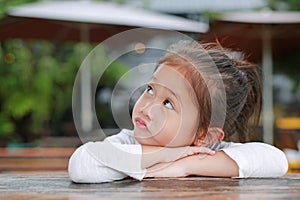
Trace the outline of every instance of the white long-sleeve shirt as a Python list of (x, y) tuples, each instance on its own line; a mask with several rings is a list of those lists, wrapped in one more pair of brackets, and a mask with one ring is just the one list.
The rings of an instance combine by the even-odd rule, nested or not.
[[(106, 138), (104, 141), (93, 142), (89, 142), (81, 146), (74, 152), (69, 161), (69, 165), (68, 169), (69, 175), (72, 181), (80, 183), (95, 183), (108, 182), (122, 179), (129, 176), (135, 179), (142, 180), (146, 173), (146, 169), (141, 169), (142, 149), (141, 145), (134, 138), (132, 130), (123, 129), (120, 133)], [(285, 154), (280, 150), (273, 146), (263, 143), (253, 142), (241, 144), (243, 143), (224, 142), (224, 141), (210, 147), (215, 150), (222, 150), (232, 159), (236, 162), (239, 168), (239, 178), (256, 177), (277, 177), (282, 176), (287, 172), (288, 164)]]

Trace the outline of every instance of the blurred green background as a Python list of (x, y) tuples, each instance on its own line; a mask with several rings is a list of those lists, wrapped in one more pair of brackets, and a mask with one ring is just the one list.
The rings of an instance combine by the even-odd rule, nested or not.
[[(1, 42), (0, 55), (0, 146), (6, 146), (10, 144), (21, 143), (31, 146), (39, 146), (41, 138), (52, 136), (76, 136), (76, 132), (73, 121), (72, 114), (72, 90), (76, 74), (82, 61), (82, 49), (87, 49), (91, 50), (97, 44), (77, 43), (66, 42), (62, 43), (57, 43), (41, 40), (32, 40), (10, 39)], [(300, 79), (299, 52), (294, 52), (287, 57), (275, 58), (274, 63), (274, 73), (286, 76), (294, 82), (290, 92), (296, 95), (300, 84)], [(275, 114), (278, 116), (299, 116), (300, 110), (300, 105), (298, 100), (287, 102), (282, 102), (276, 96), (278, 94), (275, 87)], [(104, 81), (98, 86), (100, 90), (105, 87), (112, 87), (122, 74), (128, 70), (128, 66), (115, 62), (112, 70), (106, 71)], [(267, 3), (270, 9), (300, 10), (300, 0), (268, 0)], [(5, 13), (10, 7), (38, 1), (39, 0), (0, 0), (0, 17), (4, 17)], [(105, 104), (98, 104), (98, 108), (104, 116), (101, 123), (104, 127), (111, 128), (115, 126), (110, 112)], [(216, 13), (207, 11), (206, 15), (213, 18)], [(295, 69), (287, 66), (292, 66), (299, 65)], [(121, 3), (125, 1), (114, 1)], [(146, 6), (148, 1), (144, 1)], [(105, 61), (105, 54), (103, 58)]]

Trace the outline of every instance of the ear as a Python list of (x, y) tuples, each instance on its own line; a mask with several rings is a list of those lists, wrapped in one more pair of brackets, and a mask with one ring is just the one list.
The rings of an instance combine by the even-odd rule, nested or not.
[(208, 128), (208, 130), (206, 134), (204, 133), (195, 139), (194, 144), (196, 146), (204, 146), (206, 147), (211, 145), (222, 140), (223, 140), (224, 136), (224, 132), (221, 128), (213, 127), (212, 128)]

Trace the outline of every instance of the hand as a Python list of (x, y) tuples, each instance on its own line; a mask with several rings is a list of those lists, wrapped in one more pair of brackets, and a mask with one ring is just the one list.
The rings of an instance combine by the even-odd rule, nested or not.
[(187, 173), (185, 159), (181, 159), (174, 162), (164, 163), (159, 163), (147, 169), (147, 174), (146, 172), (145, 178), (149, 178), (152, 177), (157, 178), (170, 177), (175, 177), (180, 178), (188, 176), (189, 174)]
[(164, 162), (170, 162), (174, 161), (190, 156), (198, 154), (203, 154), (203, 156), (208, 155), (214, 155), (215, 153), (216, 152), (206, 147), (192, 146), (188, 146), (186, 147), (167, 148), (163, 149), (163, 154), (164, 152), (165, 156)]
[(205, 155), (205, 154), (195, 155), (186, 157), (176, 161), (168, 163), (161, 163), (154, 165), (151, 167), (147, 168), (147, 172), (145, 177), (185, 177), (191, 175), (203, 176), (226, 177), (239, 177), (239, 168), (236, 162), (225, 153), (222, 151), (218, 151), (212, 156), (206, 156), (202, 157), (201, 155)]
[(176, 160), (189, 156), (197, 154), (201, 154), (203, 156), (209, 155), (213, 155), (216, 153), (209, 148), (196, 146), (176, 147), (162, 147), (154, 146), (142, 145), (142, 153), (143, 153), (142, 157), (142, 161), (141, 165), (143, 169), (145, 169), (150, 167), (156, 164), (161, 163), (176, 161)]

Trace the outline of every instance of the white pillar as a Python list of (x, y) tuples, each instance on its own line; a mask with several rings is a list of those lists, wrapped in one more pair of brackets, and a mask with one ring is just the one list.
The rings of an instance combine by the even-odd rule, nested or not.
[(262, 37), (262, 58), (263, 80), (263, 114), (263, 141), (267, 143), (272, 144), (274, 143), (273, 134), (274, 134), (274, 130), (273, 126), (274, 124), (273, 103), (273, 80), (272, 75), (273, 77), (273, 72), (272, 67), (273, 69), (272, 56), (272, 46), (271, 35), (270, 31), (267, 26), (263, 28)]
[[(80, 88), (81, 86), (81, 123), (82, 131), (86, 132), (90, 132), (92, 129), (92, 100), (92, 90), (91, 71), (90, 64), (89, 60), (85, 60), (84, 65), (88, 65), (86, 66), (81, 68), (80, 75), (81, 83)], [(81, 42), (89, 42), (89, 29), (88, 25), (82, 23), (81, 28)], [(83, 60), (87, 55), (89, 53), (87, 49), (86, 48), (83, 52)]]

